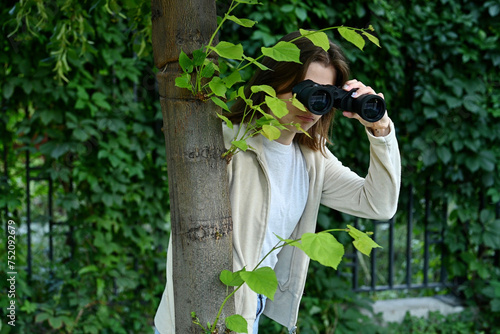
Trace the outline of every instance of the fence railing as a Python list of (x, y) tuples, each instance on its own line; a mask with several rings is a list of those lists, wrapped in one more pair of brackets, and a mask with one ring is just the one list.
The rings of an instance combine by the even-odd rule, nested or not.
[[(380, 249), (373, 249), (370, 258), (370, 275), (369, 284), (359, 284), (360, 259), (357, 252), (350, 254), (351, 262), (345, 266), (352, 268), (352, 286), (354, 291), (361, 292), (369, 292), (392, 290), (426, 289), (431, 288), (443, 288), (451, 286), (449, 281), (448, 283), (444, 259), (444, 252), (443, 247), (439, 247), (439, 253), (432, 252), (432, 258), (439, 258), (439, 280), (433, 281), (429, 279), (431, 253), (430, 249), (432, 245), (436, 245), (443, 246), (447, 217), (447, 205), (443, 206), (443, 221), (439, 230), (432, 230), (429, 225), (429, 220), (431, 203), (429, 194), (427, 190), (424, 198), (425, 206), (423, 240), (423, 254), (420, 255), (423, 259), (423, 266), (420, 273), (422, 276), (421, 282), (414, 282), (413, 264), (414, 218), (414, 194), (413, 187), (409, 186), (406, 192), (407, 200), (407, 206), (405, 251), (405, 277), (403, 283), (395, 283), (395, 224), (396, 220), (394, 217), (387, 221), (373, 221), (373, 234), (372, 238), (377, 242), (380, 234), (379, 229), (384, 226), (388, 234), (388, 243), (387, 256), (383, 258), (379, 255)], [(379, 272), (377, 264), (380, 260), (386, 263), (386, 271), (387, 281), (383, 284), (378, 284), (377, 279)], [(356, 220), (355, 227), (358, 227), (358, 220)], [(436, 269), (437, 268), (433, 268), (433, 273)]]

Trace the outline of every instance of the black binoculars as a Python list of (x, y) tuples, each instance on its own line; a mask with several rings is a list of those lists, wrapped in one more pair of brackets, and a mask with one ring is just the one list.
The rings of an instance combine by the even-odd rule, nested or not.
[(379, 120), (384, 116), (386, 109), (386, 105), (384, 99), (377, 95), (363, 95), (355, 99), (351, 95), (356, 89), (349, 91), (344, 90), (332, 85), (324, 85), (318, 84), (311, 80), (306, 80), (299, 83), (293, 87), (292, 92), (303, 105), (312, 113), (318, 115), (323, 115), (329, 112), (334, 108), (340, 109), (344, 111), (355, 112), (368, 122), (375, 122)]

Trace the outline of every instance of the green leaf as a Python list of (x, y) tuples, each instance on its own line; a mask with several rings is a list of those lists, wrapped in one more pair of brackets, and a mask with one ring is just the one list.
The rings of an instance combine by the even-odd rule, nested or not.
[(500, 233), (499, 233), (496, 231), (490, 231), (492, 232), (485, 233), (483, 236), (484, 245), (491, 248), (496, 250), (500, 249)]
[(260, 69), (264, 71), (267, 70), (271, 70), (268, 67), (260, 63), (253, 58), (251, 57), (243, 56), (245, 60), (246, 60), (255, 65)]
[(450, 151), (447, 147), (443, 146), (439, 146), (436, 151), (437, 155), (441, 160), (445, 164), (446, 164), (451, 160), (452, 156), (451, 152)]
[(236, 17), (232, 15), (226, 15), (226, 18), (232, 21), (241, 26), (249, 28), (253, 27), (257, 22), (252, 20), (246, 19), (241, 19)]
[(272, 112), (277, 118), (281, 118), (288, 114), (288, 110), (286, 102), (278, 98), (267, 95), (266, 95), (265, 99), (266, 105), (270, 108)]
[(307, 18), (307, 10), (301, 7), (296, 7), (295, 9), (295, 13), (297, 17), (301, 21), (305, 21)]
[(245, 271), (244, 268), (242, 271), (232, 272), (227, 270), (223, 270), (220, 275), (220, 279), (222, 283), (228, 286), (238, 286), (244, 283), (243, 279), (240, 276), (240, 272)]
[(105, 286), (105, 283), (103, 279), (99, 278), (97, 278), (96, 283), (96, 294), (98, 298), (101, 298), (103, 294)]
[(237, 95), (244, 100), (246, 100), (245, 92), (245, 88), (246, 87), (242, 86), (238, 89), (238, 93)]
[(256, 120), (256, 125), (261, 127), (265, 124), (271, 124), (274, 122), (272, 121), (277, 121), (275, 117), (262, 111), (261, 113), (263, 116)]
[(200, 66), (204, 64), (207, 56), (207, 53), (206, 53), (200, 49), (193, 51), (193, 61), (192, 61), (194, 66)]
[(246, 151), (248, 149), (248, 145), (245, 140), (241, 140), (237, 141), (232, 141), (231, 144), (243, 151)]
[(230, 112), (230, 110), (226, 103), (217, 97), (213, 96), (211, 99), (216, 105), (229, 112)]
[(217, 112), (217, 116), (221, 119), (227, 124), (228, 128), (233, 129), (233, 123), (226, 117), (218, 113)]
[(276, 97), (276, 93), (274, 89), (270, 86), (266, 85), (256, 85), (258, 86), (253, 86), (251, 87), (251, 91), (254, 93), (260, 92), (264, 92), (269, 95), (273, 97)]
[(330, 42), (327, 35), (323, 32), (308, 31), (308, 30), (301, 29), (299, 30), (302, 36), (304, 36), (310, 40), (314, 45), (322, 48), (323, 50), (328, 51), (330, 47)]
[(6, 99), (9, 99), (13, 94), (15, 86), (14, 86), (13, 82), (9, 81), (7, 81), (3, 86), (3, 94)]
[(25, 300), (23, 303), (22, 308), (21, 306), (20, 310), (25, 312), (28, 314), (29, 314), (33, 313), (39, 309), (37, 303), (32, 303), (28, 300)]
[(83, 130), (79, 128), (77, 128), (73, 130), (73, 137), (74, 137), (78, 140), (82, 142), (84, 142), (89, 138), (89, 134), (88, 134)]
[(219, 77), (215, 77), (209, 82), (209, 86), (213, 93), (218, 96), (225, 97), (225, 94), (227, 90), (227, 88), (223, 81)]
[(471, 262), (469, 262), (469, 269), (478, 273), (478, 274), (482, 279), (486, 279), (488, 276), (489, 271), (488, 270), (487, 266), (479, 260), (475, 259)]
[(181, 49), (181, 52), (179, 56), (179, 64), (185, 73), (189, 73), (193, 72), (194, 66), (193, 62)]
[(478, 113), (480, 112), (484, 109), (481, 105), (481, 99), (478, 95), (474, 94), (469, 94), (464, 97), (463, 96), (463, 101), (464, 107), (468, 110), (473, 113)]
[(271, 47), (262, 47), (261, 50), (262, 54), (271, 58), (277, 61), (281, 61), (294, 62), (301, 64), (300, 57), (300, 49), (294, 44), (290, 42), (280, 41), (275, 46)]
[(178, 76), (175, 80), (175, 86), (176, 86), (180, 88), (184, 88), (189, 89), (192, 93), (193, 89), (191, 83), (191, 78), (190, 74), (185, 73), (179, 77)]
[(273, 301), (278, 286), (278, 282), (274, 270), (269, 267), (263, 267), (257, 269), (253, 271), (249, 271), (241, 272), (240, 276), (255, 293), (264, 295)]
[(381, 47), (379, 43), (379, 39), (373, 35), (365, 31), (364, 30), (363, 35), (364, 35), (373, 43), (380, 48)]
[(78, 99), (75, 105), (75, 109), (79, 109), (80, 110), (85, 108), (87, 104), (87, 102), (83, 100)]
[(490, 303), (491, 307), (491, 311), (494, 312), (500, 312), (500, 299), (492, 299)]
[(476, 172), (480, 167), (480, 159), (479, 159), (476, 157), (471, 157), (465, 160), (465, 164), (471, 172)]
[(278, 139), (281, 135), (281, 131), (275, 127), (270, 125), (263, 125), (262, 129), (262, 133), (265, 137), (271, 141), (274, 140)]
[(354, 239), (353, 244), (360, 252), (368, 256), (370, 255), (372, 249), (375, 248), (382, 248), (382, 247), (373, 241), (367, 234), (363, 232), (358, 230), (350, 225), (346, 225), (349, 229), (349, 235)]
[(422, 97), (421, 101), (426, 104), (433, 106), (436, 104), (435, 101), (435, 99), (431, 90), (425, 90), (422, 96)]
[(300, 110), (306, 112), (306, 107), (296, 98), (296, 94), (294, 94), (291, 101), (293, 106), (294, 106)]
[(100, 92), (97, 92), (92, 95), (91, 99), (95, 104), (96, 105), (106, 110), (110, 110), (112, 109), (110, 104), (106, 101), (107, 97), (107, 96)]
[(220, 56), (224, 58), (231, 59), (242, 60), (243, 58), (243, 48), (241, 44), (236, 45), (232, 43), (222, 41), (216, 46), (210, 48), (213, 50)]
[(427, 119), (430, 119), (437, 118), (439, 115), (435, 107), (424, 107), (423, 110), (424, 114)]
[(211, 62), (209, 62), (202, 68), (201, 75), (204, 78), (210, 78), (214, 75), (215, 71), (215, 67), (213, 63)]
[(462, 98), (458, 98), (450, 95), (449, 96), (445, 96), (444, 98), (448, 107), (448, 108), (452, 109), (460, 107), (462, 104)]
[(362, 36), (360, 35), (354, 30), (350, 28), (345, 27), (342, 27), (338, 28), (338, 31), (342, 37), (348, 41), (353, 44), (361, 50), (363, 50), (364, 46), (365, 46), (365, 42)]
[(481, 168), (485, 170), (486, 171), (493, 172), (497, 166), (495, 153), (491, 151), (487, 150), (481, 150), (479, 154), (479, 160)]
[(230, 316), (225, 319), (226, 327), (230, 330), (235, 332), (236, 333), (248, 333), (248, 324), (245, 318), (244, 318), (240, 315), (237, 314)]
[(225, 83), (228, 88), (231, 88), (234, 84), (239, 82), (243, 82), (243, 80), (240, 73), (238, 71), (234, 71), (228, 76), (222, 79)]
[(299, 131), (304, 134), (308, 137), (312, 139), (311, 135), (301, 127), (299, 123), (296, 123), (295, 126), (297, 129)]
[(90, 272), (94, 272), (98, 271), (98, 269), (96, 265), (90, 265), (85, 267), (84, 267), (78, 271), (78, 276), (80, 276), (86, 273)]
[(85, 100), (83, 101), (88, 101), (89, 99), (89, 94), (87, 92), (84, 87), (78, 86), (77, 87), (77, 95), (78, 99)]
[(485, 230), (483, 234), (483, 241), (486, 246), (491, 248), (494, 249), (500, 249), (500, 220), (498, 219), (491, 222), (486, 223), (485, 226)]
[[(491, 3), (488, 9), (489, 14), (493, 17), (497, 16), (500, 12), (500, 4), (494, 4), (494, 2)], [(500, 305), (500, 300), (498, 300), (499, 304)], [(500, 311), (500, 306), (499, 308)]]
[(66, 143), (58, 143), (53, 149), (51, 153), (50, 151), (50, 156), (55, 159), (57, 159), (64, 154), (69, 151), (69, 145)]
[(50, 317), (48, 320), (48, 321), (50, 325), (53, 329), (58, 329), (62, 327), (63, 322), (63, 318), (59, 317)]
[(48, 313), (39, 313), (35, 318), (35, 322), (42, 322), (50, 318), (52, 316)]
[(292, 244), (301, 249), (313, 260), (317, 261), (323, 265), (336, 269), (341, 261), (344, 254), (344, 246), (337, 241), (334, 236), (329, 233), (323, 232), (318, 233), (306, 233), (302, 235), (300, 244)]

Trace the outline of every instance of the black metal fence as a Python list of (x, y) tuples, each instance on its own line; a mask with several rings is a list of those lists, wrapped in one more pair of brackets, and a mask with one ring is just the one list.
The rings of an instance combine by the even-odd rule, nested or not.
[[(346, 266), (352, 267), (352, 284), (353, 290), (358, 292), (394, 290), (424, 289), (433, 288), (443, 288), (451, 286), (447, 280), (447, 276), (444, 259), (444, 236), (446, 225), (447, 215), (446, 217), (447, 205), (443, 206), (443, 223), (440, 229), (436, 230), (429, 227), (430, 205), (429, 193), (426, 193), (425, 199), (425, 206), (423, 240), (423, 267), (421, 271), (422, 278), (421, 282), (416, 283), (413, 279), (413, 264), (412, 243), (414, 240), (414, 197), (413, 186), (407, 188), (407, 203), (405, 262), (405, 275), (404, 282), (400, 283), (395, 283), (395, 218), (385, 221), (373, 221), (373, 238), (377, 243), (380, 232), (377, 231), (383, 226), (386, 227), (388, 242), (387, 257), (382, 259), (379, 254), (380, 250), (374, 248), (370, 257), (370, 280), (369, 284), (360, 285), (359, 280), (359, 272), (360, 268), (359, 257), (357, 253), (351, 254), (352, 262)], [(386, 275), (387, 279), (385, 284), (378, 284), (377, 279), (378, 268), (377, 263), (381, 260), (387, 264)], [(430, 262), (431, 258), (439, 258), (439, 279), (434, 281), (429, 277), (430, 269)], [(431, 245), (438, 245), (438, 252), (431, 252)], [(356, 220), (355, 228), (358, 225)]]

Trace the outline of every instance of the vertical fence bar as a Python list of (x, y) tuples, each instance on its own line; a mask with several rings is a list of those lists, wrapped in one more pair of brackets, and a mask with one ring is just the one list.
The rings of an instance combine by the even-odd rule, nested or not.
[[(359, 286), (358, 285), (358, 277), (359, 271), (358, 273), (359, 267), (358, 254), (356, 249), (353, 246), (353, 263), (354, 265), (353, 270), (352, 285), (354, 290), (357, 290)], [(354, 221), (354, 226), (357, 230), (358, 228), (358, 219), (357, 217)]]
[(389, 251), (388, 258), (389, 256), (388, 277), (388, 284), (390, 289), (392, 289), (394, 284), (394, 217), (389, 220)]
[[(496, 267), (499, 267), (500, 265), (500, 251), (498, 250), (496, 250), (494, 254), (494, 263)], [(496, 205), (496, 219), (500, 219), (500, 203), (499, 201)]]
[(409, 198), (408, 199), (408, 205), (407, 209), (408, 213), (407, 222), (407, 231), (406, 254), (406, 286), (410, 289), (412, 282), (411, 283), (412, 273), (412, 241), (413, 235), (412, 237), (413, 227), (413, 186), (410, 184), (408, 194)]
[[(69, 233), (68, 242), (71, 248), (71, 259), (72, 259), (76, 251), (75, 252), (76, 247), (76, 243), (75, 243), (73, 238), (74, 232), (74, 223), (76, 219), (71, 219), (69, 222)], [(73, 180), (72, 178), (71, 181), (69, 185), (69, 189), (70, 193), (73, 193), (74, 189)]]
[(428, 285), (428, 277), (429, 261), (430, 233), (429, 229), (430, 209), (430, 202), (429, 181), (428, 177), (426, 181), (425, 194), (425, 206), (424, 229), (424, 261), (423, 276), (424, 286), (427, 287)]
[[(374, 248), (373, 250), (372, 248), (371, 259), (371, 290), (374, 291), (376, 290), (376, 254), (377, 256), (376, 248)], [(377, 237), (376, 239), (377, 233), (377, 225), (375, 221), (373, 224), (373, 239), (376, 243)]]
[(27, 266), (28, 280), (31, 280), (32, 274), (32, 265), (31, 232), (31, 195), (30, 190), (31, 192), (30, 185), (31, 181), (30, 172), (30, 157), (29, 148), (27, 148), (25, 157), (26, 157), (25, 165), (26, 171), (26, 210), (27, 232)]
[(448, 205), (447, 200), (444, 200), (443, 205), (442, 219), (441, 236), (440, 246), (441, 252), (441, 260), (440, 281), (443, 285), (445, 283), (447, 274), (445, 266), (445, 232), (447, 227), (448, 213)]
[(51, 263), (51, 268), (54, 260), (53, 255), (53, 202), (53, 184), (52, 180), (49, 175), (48, 180), (49, 185), (48, 198), (48, 203), (49, 225), (49, 259)]

